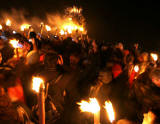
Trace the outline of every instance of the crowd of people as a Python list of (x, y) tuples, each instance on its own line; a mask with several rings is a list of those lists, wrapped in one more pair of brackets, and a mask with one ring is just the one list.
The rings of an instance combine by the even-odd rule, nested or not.
[[(37, 98), (36, 93), (33, 92), (32, 87), (32, 80), (33, 76), (39, 76), (43, 78), (45, 82), (46, 92), (45, 108), (46, 118), (46, 124), (88, 124), (93, 123), (92, 117), (80, 112), (77, 103), (81, 100), (96, 97), (102, 106), (106, 100), (110, 100), (112, 102), (116, 115), (116, 121), (122, 120), (116, 123), (132, 123), (155, 124), (159, 123), (160, 101), (159, 89), (160, 87), (160, 63), (157, 52), (150, 53), (139, 49), (138, 43), (133, 44), (132, 47), (124, 47), (123, 43), (119, 42), (103, 42), (91, 39), (84, 35), (74, 38), (71, 35), (67, 37), (52, 35), (46, 37), (41, 34), (34, 32), (24, 33), (17, 33), (10, 30), (0, 30), (0, 123), (8, 123), (12, 124), (25, 123), (39, 123), (38, 114)], [(101, 109), (101, 123), (104, 124), (108, 122), (104, 111)], [(11, 39), (16, 39), (18, 42), (18, 47), (14, 48), (10, 43)]]

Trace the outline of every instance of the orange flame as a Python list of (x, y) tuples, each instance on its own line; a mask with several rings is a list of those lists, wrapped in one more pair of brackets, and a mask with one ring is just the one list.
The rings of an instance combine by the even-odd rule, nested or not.
[(100, 107), (98, 102), (96, 98), (90, 98), (89, 101), (90, 102), (88, 102), (84, 100), (83, 100), (79, 103), (76, 104), (80, 105), (80, 110), (83, 112), (87, 112), (96, 113), (100, 111)]
[(152, 53), (150, 54), (154, 61), (157, 61), (158, 59), (158, 55), (154, 53)]
[(33, 81), (32, 89), (38, 93), (40, 88), (41, 84), (44, 83), (43, 79), (42, 79), (39, 77), (33, 77), (32, 81)]
[(9, 43), (15, 48), (18, 48), (19, 46), (18, 45), (19, 41), (15, 39), (12, 39), (12, 41), (11, 39)]
[(137, 65), (134, 66), (134, 71), (137, 72), (139, 72), (139, 66)]
[(69, 10), (70, 13), (75, 13), (80, 14), (82, 10), (81, 8), (78, 8), (74, 6), (74, 7)]
[(22, 24), (20, 28), (22, 32), (23, 31), (26, 29), (30, 29), (28, 28), (32, 25), (26, 24)]
[(7, 18), (6, 24), (7, 26), (11, 26), (11, 21), (8, 19)]
[(45, 27), (47, 31), (51, 31), (51, 27), (47, 25), (45, 25)]
[(61, 30), (60, 33), (62, 35), (66, 34), (65, 33), (64, 30)]
[(0, 23), (0, 30), (2, 30), (2, 25)]
[(105, 108), (107, 113), (109, 117), (110, 122), (112, 123), (115, 119), (115, 115), (112, 104), (110, 101), (106, 101), (105, 104)]

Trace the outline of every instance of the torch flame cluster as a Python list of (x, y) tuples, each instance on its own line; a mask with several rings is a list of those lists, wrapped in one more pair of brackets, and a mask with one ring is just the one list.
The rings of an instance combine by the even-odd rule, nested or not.
[(90, 102), (88, 102), (84, 100), (83, 100), (79, 103), (77, 104), (80, 105), (80, 110), (83, 112), (88, 112), (95, 113), (99, 111), (100, 111), (100, 107), (97, 100), (95, 99), (97, 98), (90, 98), (89, 101)]
[(74, 7), (69, 10), (70, 13), (77, 13), (77, 14), (81, 13), (82, 9), (80, 8), (78, 8), (74, 6)]
[[(83, 100), (79, 103), (77, 104), (80, 105), (80, 110), (83, 112), (90, 112), (94, 114), (100, 111), (100, 107), (96, 98), (89, 98), (89, 102), (84, 100)], [(109, 119), (111, 123), (115, 120), (115, 115), (113, 107), (111, 102), (110, 101), (106, 101), (105, 104), (105, 106), (104, 107), (108, 115)]]

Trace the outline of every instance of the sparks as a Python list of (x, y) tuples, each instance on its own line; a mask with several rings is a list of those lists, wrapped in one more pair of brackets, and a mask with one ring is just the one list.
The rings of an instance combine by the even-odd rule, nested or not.
[(32, 81), (33, 81), (32, 89), (38, 93), (40, 88), (41, 84), (44, 83), (43, 79), (42, 79), (38, 77), (33, 77)]
[(79, 103), (76, 104), (80, 105), (80, 110), (83, 112), (87, 112), (96, 113), (100, 111), (100, 107), (96, 98), (90, 98), (88, 103), (87, 101), (83, 100)]
[(115, 115), (112, 104), (110, 101), (106, 101), (105, 103), (105, 107), (103, 108), (105, 108), (107, 113), (109, 117), (110, 122), (112, 123), (115, 119)]

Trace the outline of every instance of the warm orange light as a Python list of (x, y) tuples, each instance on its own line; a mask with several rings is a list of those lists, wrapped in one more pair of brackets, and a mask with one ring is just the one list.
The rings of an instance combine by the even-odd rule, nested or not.
[(96, 113), (100, 111), (100, 107), (98, 101), (97, 102), (96, 98), (90, 98), (88, 103), (87, 101), (83, 100), (79, 103), (76, 104), (80, 105), (80, 110), (83, 112), (87, 112)]
[(64, 30), (61, 30), (60, 33), (62, 35), (66, 34), (65, 33)]
[(7, 26), (11, 26), (11, 21), (8, 19), (7, 18), (6, 24)]
[(80, 14), (82, 10), (80, 7), (78, 10), (78, 8), (74, 6), (75, 7), (71, 8), (69, 12), (71, 13), (75, 13)]
[(105, 108), (108, 115), (109, 119), (111, 123), (115, 120), (115, 115), (112, 104), (110, 101), (106, 101), (105, 104)]
[(26, 24), (22, 24), (20, 28), (22, 32), (23, 31), (26, 29), (30, 29), (28, 28), (32, 25)]
[(134, 71), (137, 72), (139, 72), (139, 66), (137, 65), (134, 66)]
[(51, 31), (51, 27), (47, 25), (45, 25), (45, 27), (47, 31)]
[(150, 54), (153, 60), (156, 61), (158, 60), (158, 55), (154, 53), (152, 53)]
[(0, 23), (0, 30), (2, 30), (2, 25)]
[(18, 48), (19, 46), (18, 45), (19, 41), (15, 39), (10, 40), (9, 42), (14, 48)]
[(44, 83), (43, 79), (42, 79), (39, 77), (33, 77), (32, 81), (33, 81), (32, 89), (38, 93), (40, 88), (41, 84)]

